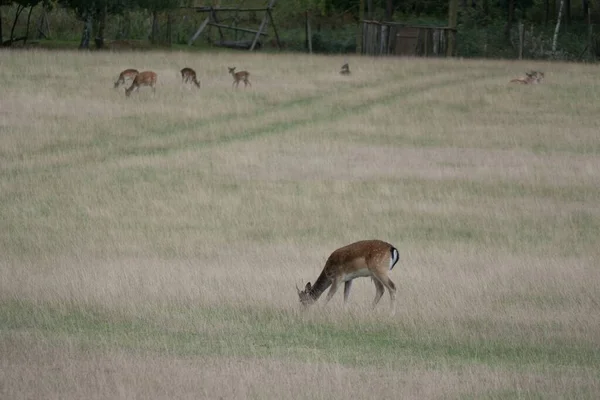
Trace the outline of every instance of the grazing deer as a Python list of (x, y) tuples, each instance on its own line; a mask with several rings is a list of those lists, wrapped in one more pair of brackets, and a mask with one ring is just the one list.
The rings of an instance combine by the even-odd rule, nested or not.
[(119, 87), (119, 85), (124, 84), (126, 79), (132, 80), (136, 79), (135, 78), (139, 73), (140, 72), (136, 69), (127, 69), (123, 71), (122, 71), (114, 85), (114, 89)]
[(340, 74), (345, 75), (349, 75), (350, 73), (349, 64), (347, 63), (345, 63), (341, 68)]
[(527, 76), (513, 79), (508, 83), (534, 84), (539, 84), (544, 78), (544, 73), (540, 71), (529, 71), (531, 72), (526, 72), (526, 75)]
[(232, 82), (232, 88), (235, 84), (236, 89), (238, 86), (240, 81), (243, 81), (245, 85), (244, 87), (248, 86), (248, 85), (252, 86), (249, 80), (250, 73), (246, 71), (243, 71), (235, 72), (236, 67), (228, 67), (229, 71), (229, 73), (233, 76), (234, 80), (233, 84)]
[(309, 281), (302, 292), (296, 287), (302, 305), (306, 307), (316, 302), (324, 291), (331, 286), (325, 301), (329, 302), (342, 283), (344, 283), (344, 304), (348, 299), (353, 279), (360, 277), (370, 277), (376, 286), (376, 294), (372, 306), (375, 307), (381, 298), (386, 287), (390, 296), (392, 308), (394, 307), (396, 289), (388, 274), (399, 260), (399, 254), (397, 249), (389, 243), (379, 240), (366, 240), (353, 243), (335, 250), (328, 258), (321, 273), (313, 285)]
[(194, 84), (199, 88), (200, 88), (200, 83), (197, 79), (197, 76), (195, 71), (191, 68), (186, 67), (186, 68), (181, 69), (182, 83), (187, 83), (191, 81)]
[(129, 97), (131, 93), (134, 89), (139, 90), (139, 86), (148, 86), (152, 87), (153, 92), (155, 92), (155, 87), (157, 80), (157, 74), (152, 71), (145, 71), (138, 74), (134, 79), (131, 85), (125, 92), (126, 96)]

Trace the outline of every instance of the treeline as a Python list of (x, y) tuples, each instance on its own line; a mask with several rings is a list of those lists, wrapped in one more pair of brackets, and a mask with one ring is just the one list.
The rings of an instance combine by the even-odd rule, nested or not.
[[(21, 40), (27, 40), (30, 28), (32, 11), (37, 7), (42, 7), (45, 13), (49, 13), (59, 8), (71, 10), (81, 23), (81, 38), (79, 48), (86, 49), (90, 47), (91, 38), (94, 38), (96, 48), (104, 48), (105, 32), (109, 16), (124, 15), (129, 12), (143, 10), (153, 15), (152, 33), (156, 33), (158, 25), (157, 19), (160, 12), (176, 9), (183, 5), (181, 0), (16, 0), (12, 1), (0, 0), (0, 5), (12, 5), (15, 10), (14, 18), (11, 25), (9, 38), (0, 41), (3, 46), (10, 46), (15, 42)], [(27, 12), (26, 33), (20, 37), (15, 37), (15, 28), (25, 10)], [(4, 38), (4, 27), (2, 21), (3, 17), (0, 13), (0, 38)], [(156, 35), (150, 34), (150, 38), (153, 42)]]
[[(279, 0), (276, 5), (274, 16), (287, 50), (303, 51), (306, 40), (304, 27), (308, 18), (311, 22), (313, 50), (319, 52), (356, 52), (358, 22), (363, 19), (402, 22), (409, 24), (447, 26), (450, 7), (456, 5), (458, 14), (457, 37), (457, 54), (464, 57), (541, 58), (556, 58), (574, 60), (591, 60), (600, 57), (600, 35), (595, 26), (600, 22), (600, 0)], [(199, 1), (187, 0), (0, 0), (6, 18), (0, 17), (0, 34), (2, 45), (9, 46), (17, 40), (26, 40), (30, 33), (29, 27), (33, 9), (42, 10), (49, 15), (66, 11), (77, 20), (79, 48), (104, 47), (107, 27), (112, 24), (109, 37), (114, 40), (117, 23), (124, 27), (135, 26), (137, 30), (125, 28), (118, 31), (119, 38), (150, 40), (152, 44), (164, 38), (164, 25), (175, 32), (172, 42), (184, 44), (197, 28), (199, 15), (182, 7), (218, 5), (220, 0)], [(256, 23), (260, 16), (240, 14), (223, 15), (232, 24)], [(222, 0), (222, 6), (264, 6), (268, 0)], [(24, 27), (16, 38), (16, 26)]]

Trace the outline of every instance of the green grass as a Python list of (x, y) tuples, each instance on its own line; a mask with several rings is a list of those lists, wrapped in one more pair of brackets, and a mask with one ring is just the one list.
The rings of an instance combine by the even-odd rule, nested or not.
[[(515, 330), (512, 337), (494, 338), (486, 337), (489, 331), (489, 321), (464, 321), (472, 331), (473, 338), (467, 340), (448, 337), (446, 332), (429, 332), (427, 336), (402, 324), (364, 323), (356, 326), (348, 321), (329, 322), (323, 321), (304, 321), (301, 315), (292, 315), (268, 308), (211, 307), (194, 310), (173, 309), (166, 321), (158, 323), (150, 318), (120, 318), (111, 313), (84, 309), (76, 309), (76, 305), (59, 307), (41, 306), (16, 302), (3, 303), (0, 314), (3, 336), (16, 331), (34, 330), (57, 341), (73, 341), (91, 349), (117, 346), (137, 352), (149, 351), (184, 356), (202, 355), (210, 356), (284, 357), (304, 362), (319, 362), (341, 363), (359, 367), (385, 365), (397, 368), (415, 359), (444, 364), (483, 364), (518, 370), (538, 365), (555, 366), (597, 366), (600, 349), (582, 344), (553, 341), (550, 336), (547, 341), (527, 343)], [(530, 325), (524, 329), (542, 334), (552, 327)], [(221, 323), (226, 322), (218, 331), (204, 330), (200, 326)], [(169, 320), (186, 322), (174, 323)]]

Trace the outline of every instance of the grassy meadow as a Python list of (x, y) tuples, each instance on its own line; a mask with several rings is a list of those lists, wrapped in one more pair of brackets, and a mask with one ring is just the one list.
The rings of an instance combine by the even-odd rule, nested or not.
[[(600, 78), (597, 65), (494, 61), (224, 53), (147, 52), (107, 53), (7, 51), (0, 53), (0, 398), (19, 399), (596, 399), (600, 392)], [(374, 311), (370, 305), (376, 289), (369, 279), (356, 279), (348, 306), (343, 308), (341, 290), (327, 306), (323, 298), (306, 312), (301, 311), (295, 287), (316, 279), (331, 251), (346, 244), (371, 237), (389, 241), (400, 250), (400, 261), (390, 275), (399, 290), (395, 315), (391, 315), (387, 293)], [(126, 98), (123, 88), (112, 88), (119, 72), (127, 67), (158, 72), (156, 94), (146, 87)], [(508, 81), (532, 68), (546, 72), (543, 85), (508, 85)], [(249, 70), (252, 88), (232, 90), (228, 66)], [(182, 85), (179, 70), (187, 65), (197, 70), (202, 89)], [(353, 75), (338, 75), (340, 65), (349, 61)]]

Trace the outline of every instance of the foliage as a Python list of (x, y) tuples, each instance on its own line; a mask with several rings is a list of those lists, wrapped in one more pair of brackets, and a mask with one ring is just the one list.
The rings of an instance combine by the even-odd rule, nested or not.
[[(514, 0), (514, 11), (512, 23), (507, 26), (508, 5), (512, 0), (460, 0), (457, 37), (458, 55), (466, 57), (488, 57), (515, 58), (518, 53), (519, 24), (523, 23), (525, 27), (524, 56), (528, 58), (541, 58), (581, 59), (589, 55), (587, 49), (595, 56), (599, 52), (597, 40), (590, 42), (582, 0), (571, 1), (571, 12), (561, 26), (558, 39), (559, 51), (555, 54), (549, 55), (547, 42), (556, 18), (556, 3), (549, 0)], [(72, 39), (80, 34), (80, 28), (69, 28), (72, 21), (71, 15), (77, 16), (80, 21), (87, 21), (89, 16), (94, 32), (98, 30), (102, 20), (106, 20), (106, 37), (117, 39), (147, 39), (149, 30), (165, 39), (166, 14), (171, 15), (172, 42), (184, 44), (198, 27), (201, 15), (180, 9), (175, 11), (178, 6), (188, 4), (186, 0), (18, 0), (12, 4), (28, 7), (42, 3), (47, 9), (53, 9), (52, 33), (55, 39)], [(357, 24), (359, 13), (358, 0), (291, 0), (278, 2), (274, 12), (275, 20), (287, 50), (305, 51), (305, 11), (309, 10), (312, 19), (313, 51), (318, 52), (344, 53), (354, 51), (356, 47)], [(447, 22), (448, 0), (393, 0), (393, 21), (411, 24), (444, 26)], [(387, 0), (363, 0), (366, 8), (370, 2), (372, 18), (385, 19)], [(600, 24), (600, 8), (596, 0), (592, 4), (592, 23)], [(4, 13), (5, 26), (10, 27), (15, 18), (14, 6)], [(265, 4), (267, 0), (247, 0), (244, 5), (254, 7)], [(237, 1), (224, 1), (222, 5), (236, 5)], [(33, 11), (32, 22), (40, 12)], [(20, 20), (17, 24), (17, 32), (24, 22)], [(239, 20), (241, 27), (247, 21)]]

